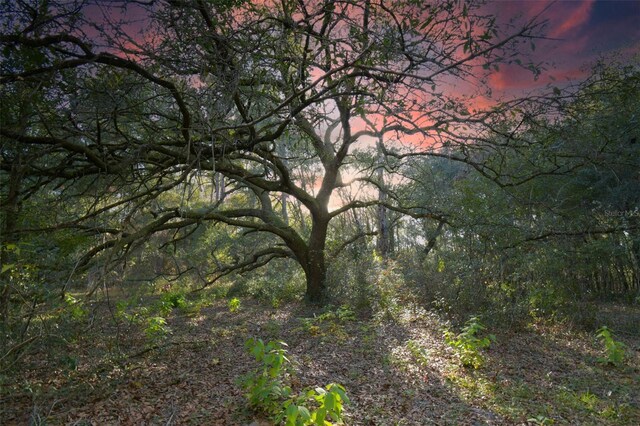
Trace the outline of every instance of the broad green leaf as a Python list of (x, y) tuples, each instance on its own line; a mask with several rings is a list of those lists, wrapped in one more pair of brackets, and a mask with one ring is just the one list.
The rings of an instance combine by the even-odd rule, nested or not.
[(324, 401), (324, 405), (326, 409), (326, 410), (330, 412), (334, 410), (335, 406), (335, 397), (333, 393), (330, 392), (325, 395)]
[(298, 412), (301, 419), (306, 422), (310, 420), (311, 420), (311, 414), (307, 408), (303, 406), (298, 406)]
[(298, 408), (295, 404), (291, 404), (287, 407), (286, 412), (286, 425), (289, 426), (295, 426), (296, 422), (296, 418), (298, 417), (299, 412)]

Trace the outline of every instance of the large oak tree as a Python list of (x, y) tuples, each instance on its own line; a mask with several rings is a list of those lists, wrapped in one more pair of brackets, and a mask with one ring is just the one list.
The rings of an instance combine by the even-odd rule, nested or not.
[[(491, 138), (478, 138), (480, 133), (500, 132), (501, 116), (518, 101), (496, 103), (484, 109), (473, 103), (473, 96), (487, 93), (486, 77), (503, 62), (515, 62), (515, 55), (534, 39), (541, 25), (534, 21), (500, 26), (479, 2), (440, 1), (436, 2), (367, 0), (363, 1), (276, 0), (263, 2), (186, 0), (122, 2), (56, 2), (43, 0), (5, 5), (1, 39), (2, 57), (0, 82), (3, 93), (3, 122), (0, 128), (3, 182), (15, 183), (6, 197), (17, 207), (19, 194), (42, 190), (94, 196), (75, 216), (62, 218), (54, 225), (93, 232), (101, 236), (79, 262), (79, 267), (103, 252), (115, 258), (158, 232), (174, 231), (174, 239), (181, 239), (196, 228), (212, 222), (273, 235), (276, 242), (258, 246), (245, 258), (220, 263), (205, 274), (209, 283), (230, 272), (248, 270), (280, 257), (294, 258), (306, 274), (308, 300), (319, 303), (325, 297), (327, 233), (332, 219), (353, 209), (376, 206), (416, 217), (447, 220), (427, 205), (405, 204), (397, 193), (386, 191), (381, 168), (397, 184), (403, 177), (393, 173), (416, 156), (435, 156), (466, 162), (482, 171), (482, 151), (491, 150)], [(167, 191), (180, 190), (184, 195), (204, 181), (210, 182), (212, 198), (159, 200)], [(310, 217), (310, 227), (289, 220), (287, 205), (299, 205)], [(331, 198), (340, 188), (361, 188), (348, 202), (330, 207)], [(5, 209), (3, 236), (15, 234), (9, 210)], [(135, 12), (142, 21), (126, 21), (126, 14)], [(20, 186), (18, 181), (27, 175), (31, 183)], [(344, 236), (344, 241), (355, 241), (355, 236)]]

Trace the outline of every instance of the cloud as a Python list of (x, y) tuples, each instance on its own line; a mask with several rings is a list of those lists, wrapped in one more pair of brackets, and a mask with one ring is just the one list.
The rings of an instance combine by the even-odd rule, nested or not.
[(580, 28), (589, 22), (595, 2), (595, 0), (582, 1), (576, 8), (570, 3), (568, 4), (572, 7), (567, 8), (566, 6), (562, 8), (564, 13), (568, 13), (568, 16), (559, 19), (555, 18), (553, 20), (555, 21), (553, 30), (549, 33), (550, 37), (555, 38), (563, 37), (569, 34), (574, 33), (580, 29)]

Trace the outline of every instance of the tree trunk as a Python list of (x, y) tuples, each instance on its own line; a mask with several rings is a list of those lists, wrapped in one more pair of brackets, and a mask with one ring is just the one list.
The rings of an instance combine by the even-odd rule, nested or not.
[(378, 161), (377, 177), (379, 185), (378, 194), (378, 199), (380, 203), (377, 207), (377, 230), (378, 232), (376, 244), (376, 253), (385, 260), (387, 260), (392, 250), (392, 243), (391, 230), (389, 226), (388, 212), (385, 206), (383, 205), (387, 200), (386, 188), (384, 178), (384, 156), (382, 148), (382, 136), (380, 136), (377, 144), (378, 152), (377, 163)]
[(0, 210), (4, 213), (0, 231), (0, 323), (6, 323), (8, 316), (11, 291), (10, 281), (11, 268), (6, 266), (11, 264), (15, 255), (15, 249), (10, 250), (10, 245), (17, 243), (14, 239), (14, 233), (18, 218), (19, 210), (19, 191), (22, 179), (21, 159), (19, 156), (12, 167), (9, 177), (8, 192), (6, 198), (0, 201)]
[(313, 215), (312, 228), (308, 246), (308, 253), (306, 265), (304, 269), (305, 271), (307, 284), (305, 298), (309, 302), (315, 304), (323, 304), (326, 300), (326, 285), (327, 271), (325, 259), (325, 247), (329, 218), (326, 213), (321, 215)]
[(426, 257), (432, 250), (435, 246), (437, 241), (437, 239), (440, 235), (441, 234), (444, 227), (445, 223), (444, 221), (440, 221), (437, 228), (432, 235), (428, 237), (427, 243), (424, 250), (424, 256)]

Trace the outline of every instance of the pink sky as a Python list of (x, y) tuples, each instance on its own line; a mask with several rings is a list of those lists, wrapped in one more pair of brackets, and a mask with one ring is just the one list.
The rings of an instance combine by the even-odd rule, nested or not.
[(506, 23), (511, 17), (520, 15), (520, 21), (528, 20), (539, 14), (548, 22), (545, 33), (547, 39), (535, 41), (536, 49), (530, 53), (534, 63), (545, 63), (546, 70), (536, 82), (531, 73), (516, 66), (506, 66), (490, 77), (490, 83), (497, 92), (517, 92), (541, 86), (550, 83), (561, 85), (565, 82), (585, 77), (589, 71), (589, 65), (602, 55), (618, 54), (622, 58), (631, 59), (640, 52), (640, 1), (608, 1), (600, 0), (560, 1), (538, 0), (536, 1), (493, 1), (488, 6), (489, 10), (498, 16), (499, 20)]

